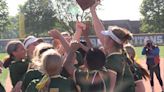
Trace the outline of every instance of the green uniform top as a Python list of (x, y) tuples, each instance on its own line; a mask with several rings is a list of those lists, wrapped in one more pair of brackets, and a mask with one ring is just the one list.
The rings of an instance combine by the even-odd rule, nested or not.
[(24, 75), (26, 72), (28, 68), (29, 62), (23, 61), (18, 61), (14, 60), (16, 61), (12, 61), (11, 65), (9, 67), (10, 72), (10, 76), (13, 87), (15, 86), (18, 81), (22, 80)]
[(21, 91), (24, 92), (38, 92), (37, 87), (36, 89), (36, 85), (40, 82), (41, 78), (39, 79), (35, 79), (31, 81), (25, 90), (26, 91)]
[[(80, 70), (76, 70), (74, 74), (74, 78), (73, 78), (77, 85), (79, 85), (81, 89), (81, 92), (103, 92), (105, 90), (109, 90), (109, 79), (107, 76), (106, 78), (102, 76), (106, 73), (106, 72), (102, 70), (96, 71), (94, 70), (89, 72), (85, 72)], [(98, 81), (97, 82), (95, 78), (98, 77), (99, 77), (100, 80)]]
[(26, 89), (29, 84), (32, 80), (42, 78), (43, 75), (42, 74), (39, 70), (33, 69), (31, 69), (27, 71), (23, 79), (22, 88), (22, 92), (25, 92)]
[(140, 68), (137, 64), (133, 63), (135, 64), (130, 65), (130, 66), (133, 76), (135, 82), (141, 80), (142, 80), (142, 72)]
[(135, 92), (135, 85), (132, 72), (131, 73), (130, 67), (125, 58), (125, 56), (119, 53), (117, 53), (113, 54), (115, 53), (112, 54), (108, 56), (107, 55), (106, 63), (105, 67), (108, 69), (112, 70), (113, 72), (117, 73), (116, 83), (115, 86), (115, 91), (113, 92)]
[(0, 92), (6, 92), (2, 84), (0, 82)]
[(68, 78), (63, 77), (59, 75), (60, 76), (55, 76), (51, 77), (51, 81), (48, 88), (48, 92), (76, 92), (77, 90), (76, 91), (76, 86), (74, 82), (72, 82), (74, 81)]
[[(60, 76), (54, 76), (49, 80), (51, 80), (48, 86), (48, 92), (76, 92), (77, 90), (76, 91), (76, 86), (74, 82), (72, 81), (74, 80), (72, 80), (68, 78), (68, 79), (64, 77)], [(28, 86), (25, 92), (38, 92), (38, 89), (37, 91), (36, 86), (40, 81), (42, 79), (34, 79)]]
[[(78, 68), (82, 65), (83, 65), (84, 61), (83, 62), (83, 58), (80, 52), (76, 51), (76, 58), (78, 62), (78, 63), (74, 65), (77, 69)], [(64, 67), (63, 68), (61, 72), (61, 75), (67, 78), (71, 77), (70, 76), (70, 75)]]

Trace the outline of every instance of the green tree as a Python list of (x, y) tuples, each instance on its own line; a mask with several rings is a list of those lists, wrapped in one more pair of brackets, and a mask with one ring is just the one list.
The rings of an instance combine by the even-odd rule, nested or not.
[(8, 27), (8, 30), (12, 31), (13, 30), (18, 31), (18, 16), (17, 15), (15, 16), (9, 16), (9, 19), (10, 23)]
[[(63, 25), (62, 26), (63, 30), (68, 31), (71, 33), (75, 31), (74, 27), (75, 23), (76, 19), (77, 21), (76, 16), (77, 14), (82, 16), (79, 17), (79, 20), (83, 19), (81, 20), (83, 21), (90, 21), (87, 19), (91, 19), (87, 17), (91, 16), (90, 15), (90, 12), (88, 11), (86, 11), (82, 13), (82, 11), (79, 7), (75, 0), (52, 0), (54, 4), (54, 6), (56, 13), (55, 15)], [(81, 17), (83, 18), (80, 18)]]
[(9, 23), (8, 17), (9, 11), (8, 13), (8, 8), (5, 0), (0, 0), (0, 32), (2, 32), (7, 31), (7, 27)]
[(164, 32), (164, 1), (162, 0), (143, 0), (143, 2), (142, 2), (140, 11), (143, 16), (143, 18), (141, 20), (142, 25), (141, 27), (141, 31), (144, 32), (160, 32), (160, 33)]
[(51, 1), (52, 0), (29, 0), (21, 7), (20, 8), (20, 12), (24, 13), (25, 17), (25, 28), (26, 34), (39, 35), (44, 36), (47, 32), (49, 30), (53, 28), (54, 26), (55, 21), (59, 21), (54, 16), (55, 13), (53, 5)]

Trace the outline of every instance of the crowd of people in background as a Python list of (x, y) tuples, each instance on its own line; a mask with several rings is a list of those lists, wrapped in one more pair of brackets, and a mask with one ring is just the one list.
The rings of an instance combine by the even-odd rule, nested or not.
[[(153, 73), (155, 72), (161, 86), (161, 91), (164, 92), (163, 82), (161, 78), (160, 72), (159, 61), (159, 50), (158, 46), (154, 45), (152, 41), (148, 39), (144, 49), (143, 47), (142, 55), (146, 55), (146, 63), (148, 67), (149, 72), (136, 62), (135, 57), (136, 55), (134, 47), (128, 42), (132, 39), (132, 33), (127, 29), (116, 26), (109, 26), (107, 31), (98, 17), (96, 12), (96, 8), (100, 1), (96, 1), (96, 3), (90, 7), (90, 10), (92, 17), (95, 34), (101, 43), (101, 47), (94, 47), (90, 41), (88, 35), (88, 31), (85, 24), (77, 20), (75, 27), (76, 31), (72, 36), (67, 32), (60, 33), (60, 30), (54, 29), (48, 31), (49, 36), (53, 38), (52, 44), (44, 42), (42, 38), (37, 38), (34, 36), (29, 36), (25, 38), (23, 42), (17, 40), (13, 40), (8, 43), (6, 47), (6, 52), (9, 56), (0, 62), (0, 74), (3, 68), (8, 68), (9, 70), (11, 82), (13, 87), (11, 92), (145, 92), (145, 87), (142, 79), (149, 80), (152, 88), (152, 92), (154, 92), (154, 79)], [(4, 87), (0, 83), (0, 92), (5, 92)], [(83, 36), (83, 40), (81, 40), (81, 36)]]

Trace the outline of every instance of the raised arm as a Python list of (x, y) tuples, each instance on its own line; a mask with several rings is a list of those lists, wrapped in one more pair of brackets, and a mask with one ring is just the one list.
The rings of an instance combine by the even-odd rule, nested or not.
[(78, 48), (79, 48), (80, 44), (76, 41), (77, 42), (72, 42), (70, 48), (68, 52), (68, 54), (64, 62), (65, 62), (64, 65), (64, 67), (71, 76), (73, 76), (73, 74), (76, 69), (74, 65), (75, 60), (74, 62), (75, 58), (74, 60), (75, 57), (75, 53)]
[(90, 40), (89, 36), (89, 32), (90, 26), (89, 22), (86, 22), (86, 29), (82, 31), (83, 39), (86, 41), (87, 45), (88, 48), (92, 48), (93, 46)]
[(93, 24), (96, 35), (100, 40), (103, 46), (104, 46), (104, 40), (103, 42), (104, 37), (101, 33), (101, 31), (105, 30), (105, 29), (102, 23), (99, 19), (96, 12), (96, 6), (101, 2), (97, 0), (96, 2), (90, 9), (93, 21)]
[(69, 48), (69, 44), (67, 42), (57, 29), (52, 29), (54, 30), (51, 30), (47, 33), (52, 37), (54, 38), (52, 39), (58, 39), (60, 41), (66, 52), (68, 52)]
[(73, 36), (72, 40), (77, 40), (79, 43), (80, 39), (81, 36), (82, 32), (82, 31), (86, 29), (86, 25), (78, 21), (77, 21), (75, 26), (76, 28), (76, 30)]

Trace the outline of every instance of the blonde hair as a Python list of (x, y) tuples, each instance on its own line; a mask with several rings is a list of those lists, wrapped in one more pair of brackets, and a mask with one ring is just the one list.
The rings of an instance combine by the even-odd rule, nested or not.
[(52, 45), (48, 43), (44, 43), (46, 42), (42, 43), (41, 43), (36, 46), (34, 51), (33, 54), (32, 62), (36, 65), (39, 65), (41, 61), (40, 60), (41, 56), (44, 52), (45, 51), (49, 49), (53, 49), (53, 45)]
[[(51, 76), (54, 76), (59, 74), (61, 69), (62, 64), (61, 60), (62, 62), (61, 56), (57, 51), (56, 49), (49, 49), (45, 51), (41, 57), (40, 61), (41, 59), (40, 69), (39, 69), (44, 75), (40, 82), (36, 85), (36, 87), (39, 91), (40, 92), (48, 92), (47, 86), (48, 86), (51, 80), (50, 81)], [(49, 71), (46, 69), (49, 67), (51, 67), (50, 73), (49, 75)], [(47, 65), (49, 64), (50, 66)]]
[(52, 71), (57, 72), (59, 72), (62, 66), (62, 57), (58, 52), (56, 49), (50, 49), (45, 52), (43, 54), (41, 58), (41, 61), (40, 70), (42, 70), (44, 74), (48, 74), (49, 76), (47, 69), (48, 65), (47, 67), (48, 63), (53, 62), (56, 64), (54, 65), (53, 65), (55, 69)]
[(135, 51), (134, 46), (133, 46), (130, 44), (126, 45), (124, 47), (129, 56), (132, 55), (133, 60), (134, 59), (136, 55)]

